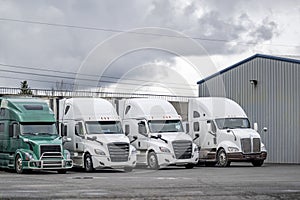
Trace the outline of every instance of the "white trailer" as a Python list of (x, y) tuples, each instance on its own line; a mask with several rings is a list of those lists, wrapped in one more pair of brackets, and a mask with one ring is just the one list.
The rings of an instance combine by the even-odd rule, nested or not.
[(193, 168), (198, 162), (198, 156), (199, 154), (197, 145), (193, 143), (192, 138), (187, 134), (183, 130), (181, 117), (177, 113), (173, 106), (168, 102), (164, 100), (154, 99), (137, 98), (135, 99), (120, 100), (118, 108), (119, 114), (122, 119), (124, 131), (132, 140), (133, 144), (137, 150), (137, 164), (142, 165), (147, 165), (152, 169), (159, 169), (160, 167), (172, 165), (179, 165), (184, 166), (187, 168)]
[[(267, 156), (267, 151), (263, 143), (257, 129), (257, 123), (254, 123), (254, 129), (250, 128), (250, 123), (243, 109), (235, 102), (227, 98), (213, 97), (201, 98), (190, 99), (188, 103), (188, 124), (187, 132), (193, 137), (198, 137), (195, 140), (196, 144), (200, 147), (200, 153), (199, 157), (200, 161), (204, 161), (206, 166), (213, 166), (216, 164), (219, 166), (229, 166), (231, 162), (243, 161), (248, 162), (252, 162), (253, 166), (262, 166)], [(267, 130), (265, 127), (263, 131)]]
[(65, 148), (69, 150), (75, 167), (85, 168), (86, 171), (92, 171), (99, 168), (121, 168), (127, 171), (132, 171), (136, 164), (136, 150), (130, 143), (129, 139), (123, 132), (120, 119), (111, 103), (106, 100), (98, 98), (72, 98), (68, 99), (63, 99), (59, 101), (59, 120), (61, 125), (60, 131), (62, 136), (67, 136), (71, 138), (71, 142), (65, 143)]

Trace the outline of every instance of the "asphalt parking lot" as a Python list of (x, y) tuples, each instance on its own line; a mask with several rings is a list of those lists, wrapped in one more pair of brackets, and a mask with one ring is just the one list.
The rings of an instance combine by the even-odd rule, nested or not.
[(54, 172), (34, 172), (20, 175), (13, 172), (0, 171), (0, 199), (86, 199), (90, 198), (99, 199), (238, 199), (300, 199), (300, 165), (284, 165), (266, 164), (262, 167), (254, 167), (250, 164), (232, 164), (230, 168), (207, 167), (197, 167), (193, 169), (186, 169), (178, 167), (170, 167), (156, 171), (140, 168), (128, 173), (116, 170), (100, 170), (90, 173), (86, 173), (78, 170), (70, 171), (66, 174), (57, 174)]

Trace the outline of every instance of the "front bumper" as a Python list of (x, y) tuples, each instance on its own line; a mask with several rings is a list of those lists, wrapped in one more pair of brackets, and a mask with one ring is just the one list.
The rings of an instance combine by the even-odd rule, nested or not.
[(195, 153), (191, 155), (193, 156), (189, 159), (176, 159), (175, 156), (169, 153), (157, 153), (158, 165), (160, 166), (177, 165), (195, 164), (199, 163), (198, 162), (198, 152)]
[(65, 169), (69, 169), (73, 167), (73, 161), (69, 159), (68, 160), (64, 159), (60, 160), (37, 160), (23, 161), (23, 168), (25, 169), (29, 169), (46, 170), (52, 170)]
[(134, 168), (136, 165), (136, 155), (133, 155), (128, 157), (128, 161), (122, 162), (112, 162), (109, 157), (106, 156), (92, 155), (93, 167), (96, 169), (107, 168), (111, 168), (120, 169), (125, 167), (129, 167)]
[(233, 153), (227, 153), (228, 159), (230, 161), (248, 161), (261, 160), (265, 160), (267, 157), (267, 152), (256, 153), (250, 154), (244, 154), (241, 152), (235, 152)]

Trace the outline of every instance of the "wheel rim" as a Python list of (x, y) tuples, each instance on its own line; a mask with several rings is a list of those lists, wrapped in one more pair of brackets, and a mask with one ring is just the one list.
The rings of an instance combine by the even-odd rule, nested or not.
[(154, 154), (151, 154), (149, 157), (149, 164), (151, 168), (156, 168), (156, 158)]
[(22, 159), (19, 157), (18, 156), (16, 163), (16, 168), (17, 172), (21, 172), (23, 167), (22, 166)]
[(85, 162), (86, 168), (87, 170), (91, 170), (92, 166), (92, 162), (90, 157), (87, 157), (86, 160), (86, 164)]
[(222, 167), (223, 166), (226, 164), (227, 160), (227, 158), (225, 152), (220, 152), (219, 157), (219, 163)]

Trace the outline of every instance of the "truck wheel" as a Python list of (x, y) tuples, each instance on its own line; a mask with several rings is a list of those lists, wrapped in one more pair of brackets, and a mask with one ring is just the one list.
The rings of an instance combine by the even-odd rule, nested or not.
[(218, 152), (217, 159), (217, 165), (221, 167), (226, 167), (230, 166), (230, 161), (228, 161), (228, 158), (226, 153), (224, 149), (222, 149)]
[(185, 166), (186, 169), (190, 169), (194, 168), (195, 165), (191, 163), (187, 164)]
[(126, 172), (132, 172), (133, 170), (133, 168), (131, 167), (125, 167), (124, 170)]
[(218, 163), (216, 162), (205, 162), (205, 166), (208, 167), (213, 167)]
[(90, 154), (86, 154), (84, 159), (84, 163), (85, 171), (88, 172), (92, 172), (94, 170), (93, 165), (92, 159)]
[(149, 168), (154, 170), (159, 169), (158, 160), (155, 152), (150, 152), (148, 155), (148, 166), (151, 167)]
[(23, 173), (23, 169), (22, 158), (18, 155), (17, 154), (15, 161), (15, 169), (18, 174), (22, 174)]
[(61, 170), (57, 170), (58, 174), (66, 174), (67, 170), (65, 169), (59, 169)]
[(256, 161), (252, 161), (252, 165), (255, 167), (261, 167), (263, 165), (264, 161), (265, 160), (254, 160)]

